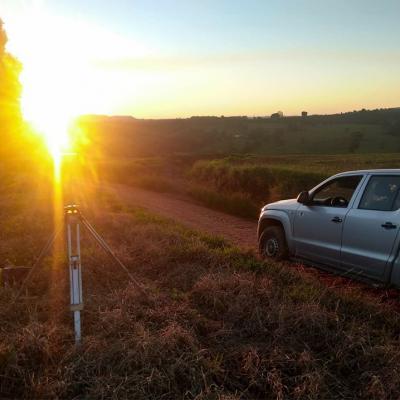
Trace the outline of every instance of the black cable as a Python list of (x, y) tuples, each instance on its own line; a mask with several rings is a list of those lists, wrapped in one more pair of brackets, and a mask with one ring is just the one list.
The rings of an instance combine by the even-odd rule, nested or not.
[(13, 305), (17, 300), (20, 296), (25, 288), (25, 286), (28, 282), (36, 269), (44, 257), (52, 246), (60, 232), (62, 228), (59, 228), (50, 236), (48, 240), (45, 244), (40, 251), (38, 256), (31, 267), (30, 270), (27, 275), (23, 281), (17, 294), (13, 300), (10, 305)]
[[(79, 217), (84, 226), (87, 228), (94, 238), (103, 249), (126, 273), (129, 277), (132, 283), (139, 289), (142, 294), (145, 294), (144, 288), (142, 286), (133, 276), (129, 270), (115, 254), (110, 247), (89, 222), (82, 214), (79, 210)], [(23, 281), (16, 295), (10, 304), (10, 307), (15, 304), (15, 303), (21, 295), (27, 284), (31, 278), (34, 272), (40, 263), (54, 243), (62, 228), (60, 228), (53, 232), (53, 233), (41, 249), (37, 258), (32, 265), (27, 275)]]
[(85, 226), (105, 252), (109, 254), (114, 261), (125, 271), (134, 285), (140, 290), (142, 294), (146, 294), (144, 290), (140, 283), (135, 279), (129, 270), (115, 254), (110, 247), (105, 241), (97, 232), (94, 228), (84, 216), (80, 212), (80, 218), (84, 226)]

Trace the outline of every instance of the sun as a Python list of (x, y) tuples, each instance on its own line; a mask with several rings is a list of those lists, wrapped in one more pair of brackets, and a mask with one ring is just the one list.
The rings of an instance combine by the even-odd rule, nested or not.
[[(23, 70), (21, 76), (22, 90), (21, 106), (24, 117), (33, 127), (35, 131), (42, 135), (50, 153), (56, 161), (60, 160), (62, 153), (71, 150), (72, 145), (68, 131), (72, 121), (83, 109), (82, 99), (84, 95), (85, 87), (83, 74), (86, 70), (81, 66), (80, 48), (68, 46), (68, 32), (53, 26), (53, 21), (41, 16), (37, 27), (33, 34), (24, 36), (28, 42), (24, 44), (33, 52), (23, 52)], [(55, 36), (54, 41), (48, 38), (53, 32)]]
[(79, 15), (59, 14), (49, 7), (49, 2), (22, 2), (14, 11), (12, 6), (5, 18), (9, 38), (7, 49), (19, 59), (23, 66), (21, 81), (23, 89), (21, 103), (24, 118), (43, 136), (49, 150), (54, 157), (59, 159), (63, 152), (73, 151), (74, 143), (70, 143), (70, 136), (79, 139), (79, 134), (69, 135), (68, 131), (72, 120), (83, 114), (114, 114), (137, 103), (143, 89), (145, 73), (132, 75), (129, 68), (124, 65), (124, 60), (132, 58), (141, 59), (153, 52), (149, 47), (132, 38), (123, 36)]
[[(151, 52), (147, 47), (130, 38), (126, 38), (95, 23), (78, 16), (62, 15), (51, 12), (45, 2), (26, 2), (25, 6), (20, 6), (18, 14), (10, 12), (7, 18), (8, 50), (20, 60), (23, 66), (21, 75), (22, 91), (21, 105), (24, 117), (44, 139), (50, 152), (55, 159), (59, 160), (64, 152), (76, 151), (71, 140), (72, 136), (78, 140), (82, 132), (69, 135), (69, 129), (73, 120), (83, 114), (113, 114), (122, 108), (131, 107), (137, 100), (143, 87), (140, 78), (131, 74), (126, 68), (120, 66), (120, 60), (125, 60), (127, 56), (140, 58)], [(115, 74), (115, 64), (119, 70)]]
[(92, 73), (87, 55), (89, 44), (83, 40), (85, 33), (80, 29), (76, 33), (76, 27), (71, 27), (70, 23), (62, 18), (47, 14), (43, 8), (31, 10), (26, 19), (22, 17), (15, 26), (15, 32), (13, 36), (17, 57), (22, 61), (23, 69), (20, 77), (22, 86), (21, 106), (25, 120), (30, 123), (36, 132), (43, 136), (48, 149), (55, 161), (59, 163), (63, 153), (72, 151), (74, 145), (71, 141), (69, 131), (72, 121), (79, 115), (85, 112), (88, 104), (96, 104), (97, 93), (89, 84)]
[(33, 94), (32, 98), (28, 97), (23, 97), (22, 108), (25, 119), (30, 122), (35, 132), (42, 135), (48, 150), (56, 163), (60, 162), (63, 153), (68, 152), (72, 150), (72, 145), (69, 134), (69, 127), (73, 118), (74, 117), (66, 112), (63, 104), (57, 103), (61, 110), (57, 110), (53, 105), (49, 104), (46, 97), (37, 96)]

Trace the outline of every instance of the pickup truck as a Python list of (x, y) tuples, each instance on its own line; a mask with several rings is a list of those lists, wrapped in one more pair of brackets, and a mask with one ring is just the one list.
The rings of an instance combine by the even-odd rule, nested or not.
[(400, 221), (400, 169), (352, 171), (338, 174), (327, 179), (309, 191), (302, 191), (297, 198), (268, 204), (262, 208), (258, 225), (258, 235), (259, 251), (262, 257), (277, 260), (291, 258), (342, 274), (369, 280), (382, 284), (400, 287), (400, 237), (399, 233)]

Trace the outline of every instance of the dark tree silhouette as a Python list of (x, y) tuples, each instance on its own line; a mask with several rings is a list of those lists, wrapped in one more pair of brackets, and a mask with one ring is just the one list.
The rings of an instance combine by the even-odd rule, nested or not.
[(2, 20), (0, 18), (0, 126), (1, 132), (0, 153), (8, 152), (17, 147), (22, 127), (22, 121), (20, 105), (21, 83), (20, 85), (19, 77), (22, 67), (21, 63), (13, 56), (6, 51), (7, 36), (3, 26)]

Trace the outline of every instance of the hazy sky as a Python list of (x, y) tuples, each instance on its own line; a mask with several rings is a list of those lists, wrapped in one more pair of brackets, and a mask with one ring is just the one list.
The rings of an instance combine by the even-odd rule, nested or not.
[(267, 115), (280, 109), (286, 114), (299, 114), (303, 109), (313, 113), (329, 113), (355, 109), (400, 106), (400, 0), (303, 0), (267, 1), (203, 0), (199, 1), (69, 0), (29, 1), (1, 0), (0, 12), (9, 36), (9, 47), (24, 63), (25, 106), (35, 115), (57, 104), (70, 109), (72, 113), (102, 113), (131, 114), (138, 117), (168, 117), (198, 115)]

